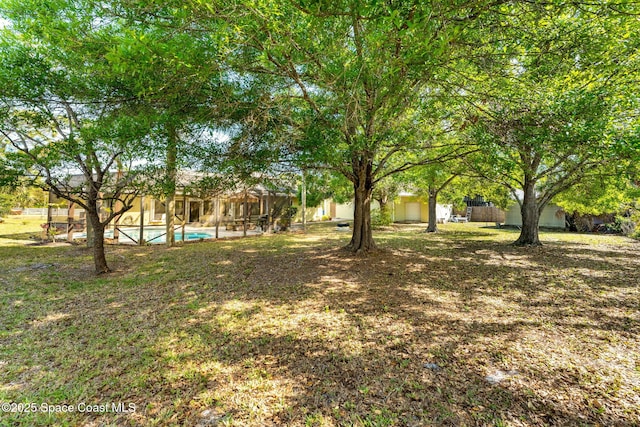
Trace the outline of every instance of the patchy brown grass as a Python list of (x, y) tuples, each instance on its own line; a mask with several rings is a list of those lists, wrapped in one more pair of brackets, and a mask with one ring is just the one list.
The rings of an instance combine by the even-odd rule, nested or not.
[(380, 250), (368, 256), (355, 256), (341, 249), (350, 236), (319, 225), (305, 235), (282, 235), (253, 239), (196, 244), (168, 250), (160, 247), (110, 247), (108, 259), (118, 271), (106, 278), (92, 276), (88, 250), (77, 247), (1, 247), (0, 313), (0, 401), (59, 404), (135, 403), (135, 413), (1, 414), (11, 425), (46, 425), (427, 426), (640, 425), (640, 263), (638, 243), (618, 237), (543, 233), (543, 248), (519, 248), (506, 244), (516, 239), (514, 232), (480, 227), (473, 224), (451, 224), (433, 236), (411, 226), (376, 234)]

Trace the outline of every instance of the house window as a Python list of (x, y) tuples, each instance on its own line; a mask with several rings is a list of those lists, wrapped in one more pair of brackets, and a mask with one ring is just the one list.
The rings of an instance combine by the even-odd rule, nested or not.
[(175, 215), (181, 218), (182, 219), (184, 215), (184, 201), (176, 201), (175, 204)]
[(212, 202), (210, 201), (204, 201), (203, 204), (204, 215), (209, 215), (213, 214), (213, 209)]
[(165, 203), (159, 200), (154, 200), (154, 220), (159, 221), (164, 220), (166, 212)]

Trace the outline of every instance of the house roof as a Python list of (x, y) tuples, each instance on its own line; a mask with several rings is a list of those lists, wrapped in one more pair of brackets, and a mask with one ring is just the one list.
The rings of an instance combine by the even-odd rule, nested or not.
[[(257, 197), (270, 193), (282, 196), (290, 194), (293, 191), (283, 186), (271, 186), (268, 188), (261, 183), (256, 183), (246, 186), (238, 181), (234, 183), (231, 178), (226, 182), (222, 183), (222, 188), (225, 188), (222, 194), (240, 199), (244, 199), (245, 189), (250, 196)], [(189, 193), (197, 193), (199, 188), (193, 188), (199, 181), (203, 183), (202, 187), (206, 188), (207, 185), (206, 180), (211, 179), (210, 187), (213, 188), (217, 185), (215, 181), (224, 181), (224, 175), (186, 170), (179, 170), (176, 175), (176, 194), (184, 194), (185, 190)], [(74, 174), (58, 178), (53, 182), (68, 189), (80, 191), (87, 183), (86, 177), (82, 174)], [(152, 186), (158, 179), (150, 178), (145, 182)], [(110, 176), (114, 179), (117, 172), (111, 172)]]

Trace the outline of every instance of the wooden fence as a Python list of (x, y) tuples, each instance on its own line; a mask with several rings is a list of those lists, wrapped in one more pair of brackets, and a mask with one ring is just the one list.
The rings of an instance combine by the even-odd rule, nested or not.
[(505, 212), (502, 210), (494, 206), (474, 206), (471, 215), (470, 221), (474, 222), (501, 223), (505, 223)]

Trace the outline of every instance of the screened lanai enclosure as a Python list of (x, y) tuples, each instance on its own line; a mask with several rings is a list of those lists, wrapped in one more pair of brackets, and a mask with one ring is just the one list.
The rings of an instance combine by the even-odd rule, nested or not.
[[(259, 184), (248, 188), (224, 192), (215, 196), (198, 196), (178, 187), (174, 201), (175, 213), (173, 222), (175, 227), (176, 241), (184, 241), (255, 234), (265, 232), (283, 230), (290, 226), (292, 213), (296, 212), (292, 206), (297, 202), (290, 191), (282, 190), (269, 190)], [(167, 217), (167, 202), (163, 197), (151, 196), (136, 196), (131, 201), (131, 208), (111, 221), (104, 232), (107, 243), (145, 244), (165, 242)], [(51, 233), (69, 241), (87, 238), (88, 234), (86, 212), (81, 207), (58, 197), (50, 193), (46, 229)], [(105, 219), (108, 212), (108, 207), (101, 207), (101, 214)]]

